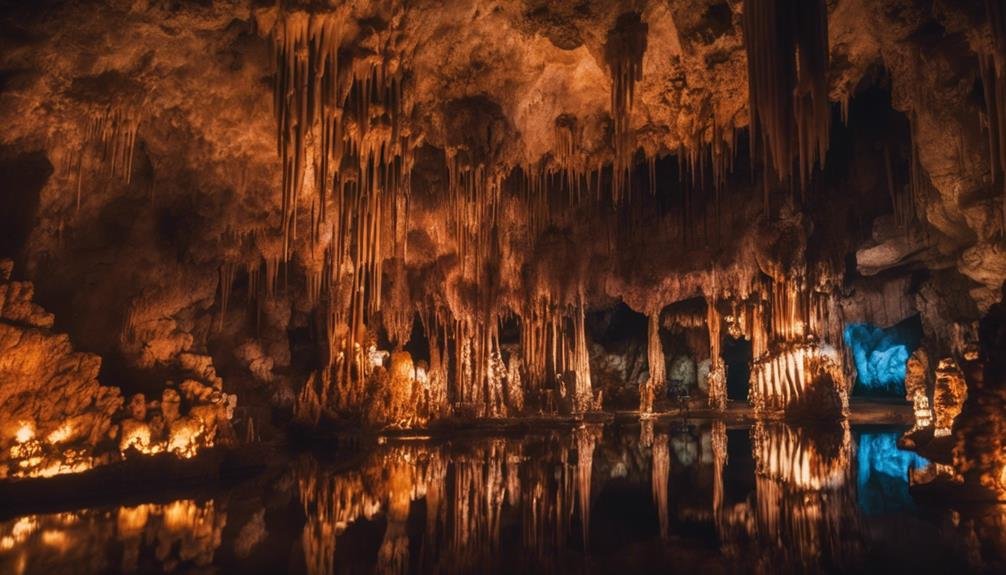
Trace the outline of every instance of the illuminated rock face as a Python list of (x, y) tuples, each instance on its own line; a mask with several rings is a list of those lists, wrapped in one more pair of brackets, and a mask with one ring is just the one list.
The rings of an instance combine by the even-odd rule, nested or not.
[(940, 360), (936, 370), (935, 379), (935, 388), (933, 404), (934, 422), (935, 430), (934, 437), (945, 437), (950, 435), (956, 418), (961, 412), (968, 394), (964, 375), (956, 361), (951, 358), (945, 358)]
[(96, 445), (109, 439), (113, 431), (112, 417), (124, 402), (117, 389), (101, 386), (97, 380), (101, 359), (97, 356), (74, 351), (68, 336), (52, 331), (53, 317), (32, 302), (33, 288), (30, 283), (9, 280), (11, 263), (0, 261), (0, 360), (0, 478), (42, 476), (81, 471), (92, 467)]
[(842, 371), (840, 358), (835, 350), (813, 344), (793, 346), (767, 358), (756, 361), (752, 369), (750, 398), (756, 412), (784, 412), (789, 416), (797, 418), (838, 419), (848, 414), (849, 402), (849, 386)]
[[(886, 324), (919, 311), (928, 334), (943, 343), (987, 308), (1006, 272), (1000, 241), (1002, 217), (995, 132), (999, 115), (972, 95), (1001, 55), (983, 12), (956, 3), (932, 14), (905, 0), (772, 2), (552, 2), (458, 0), (446, 6), (399, 2), (129, 2), (118, 0), (5, 8), (0, 24), (13, 40), (0, 57), (0, 69), (24, 71), (0, 88), (0, 145), (14, 155), (38, 151), (49, 162), (22, 251), (27, 270), (78, 344), (120, 363), (130, 377), (177, 370), (219, 391), (218, 378), (254, 387), (311, 426), (326, 418), (364, 419), (379, 425), (418, 425), (452, 415), (493, 418), (533, 411), (583, 414), (603, 407), (584, 316), (618, 301), (657, 320), (662, 307), (696, 298), (706, 301), (708, 405), (724, 410), (726, 368), (718, 358), (721, 332), (751, 339), (759, 374), (832, 373), (832, 366), (809, 365), (792, 347), (814, 341), (839, 346), (842, 320)], [(406, 348), (418, 317), (430, 350), (415, 417), (403, 411), (408, 386), (383, 354)], [(831, 105), (837, 101), (853, 129), (845, 150), (885, 150), (869, 157), (854, 153), (837, 178), (827, 173)], [(777, 382), (757, 374), (751, 396), (758, 408), (785, 409), (813, 380)], [(797, 5), (801, 32), (764, 30), (755, 23), (774, 21), (776, 7)], [(833, 377), (821, 410), (844, 413), (846, 384)], [(858, 96), (869, 88), (890, 92), (879, 122)], [(657, 368), (637, 404), (648, 412), (666, 382)], [(935, 272), (894, 298), (887, 286), (907, 283), (920, 268)], [(954, 40), (931, 46), (916, 31), (933, 29)], [(391, 343), (386, 351), (371, 346), (379, 333)], [(517, 366), (503, 350), (519, 342)], [(727, 321), (722, 304), (743, 307)], [(743, 147), (752, 150), (752, 162), (738, 161)], [(884, 81), (873, 81), (878, 63), (886, 69)], [(663, 353), (648, 345), (654, 368)]]
[(930, 404), (929, 395), (930, 383), (930, 372), (928, 356), (924, 349), (918, 348), (906, 362), (905, 388), (906, 394), (906, 399), (912, 402), (915, 421), (913, 430), (931, 427), (933, 414)]

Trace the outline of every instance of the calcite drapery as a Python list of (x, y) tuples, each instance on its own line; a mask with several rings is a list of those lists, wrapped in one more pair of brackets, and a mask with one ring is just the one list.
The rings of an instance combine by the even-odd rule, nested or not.
[(841, 359), (835, 349), (812, 343), (791, 345), (774, 354), (755, 361), (752, 368), (749, 396), (756, 412), (784, 411), (790, 416), (816, 418), (840, 418), (848, 415), (850, 389), (842, 367)]

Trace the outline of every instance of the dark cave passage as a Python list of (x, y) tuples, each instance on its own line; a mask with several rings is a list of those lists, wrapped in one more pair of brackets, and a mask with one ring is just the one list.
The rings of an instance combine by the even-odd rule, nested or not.
[(753, 358), (753, 349), (750, 340), (743, 338), (734, 338), (727, 335), (723, 340), (722, 357), (727, 367), (727, 396), (730, 400), (746, 402), (748, 398), (749, 381), (751, 372), (750, 365)]

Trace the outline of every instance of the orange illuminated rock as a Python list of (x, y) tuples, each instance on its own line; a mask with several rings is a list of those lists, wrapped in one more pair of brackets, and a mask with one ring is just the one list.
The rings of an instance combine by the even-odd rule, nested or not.
[(51, 331), (53, 317), (31, 302), (32, 289), (29, 283), (0, 280), (0, 477), (46, 475), (80, 470), (90, 464), (77, 453), (84, 452), (88, 458), (97, 444), (107, 438), (112, 427), (112, 418), (124, 401), (116, 388), (102, 387), (97, 380), (101, 359), (95, 355), (75, 352), (67, 336)]
[(933, 409), (935, 419), (934, 423), (935, 427), (934, 437), (945, 437), (950, 435), (953, 427), (954, 421), (961, 412), (968, 394), (967, 387), (962, 371), (955, 360), (951, 358), (945, 358), (940, 360), (936, 370)]

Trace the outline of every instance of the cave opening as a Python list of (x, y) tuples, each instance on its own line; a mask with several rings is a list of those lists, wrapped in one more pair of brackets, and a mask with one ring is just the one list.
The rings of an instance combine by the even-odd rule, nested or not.
[(745, 338), (735, 338), (729, 335), (723, 337), (722, 352), (722, 357), (727, 367), (726, 387), (728, 400), (746, 402), (748, 398), (748, 393), (751, 370), (750, 366), (753, 359), (753, 347), (751, 341)]
[(852, 394), (863, 396), (905, 397), (906, 364), (910, 356), (920, 345), (923, 333), (919, 316), (915, 315), (888, 327), (880, 327), (864, 323), (847, 324), (843, 331), (843, 338), (852, 355), (856, 372), (856, 382)]
[(40, 193), (54, 169), (42, 151), (20, 153), (7, 145), (0, 145), (0, 207), (0, 258), (8, 258), (13, 260), (18, 274), (23, 273), (24, 263), (24, 252), (39, 210)]

